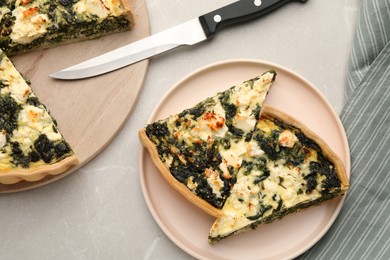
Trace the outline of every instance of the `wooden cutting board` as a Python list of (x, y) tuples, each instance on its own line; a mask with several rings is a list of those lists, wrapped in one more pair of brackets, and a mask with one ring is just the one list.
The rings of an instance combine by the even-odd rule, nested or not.
[(54, 176), (48, 176), (38, 182), (28, 182), (24, 181), (11, 185), (0, 185), (0, 193), (20, 191), (35, 188), (52, 182), (62, 178), (84, 165), (98, 154), (112, 141), (129, 117), (143, 84), (148, 67), (148, 61), (144, 61), (104, 75), (88, 79), (73, 81), (63, 81), (51, 79), (48, 75), (61, 69), (65, 68), (150, 35), (149, 19), (145, 0), (129, 0), (136, 24), (133, 30), (110, 35), (98, 39), (56, 47), (51, 49), (19, 55), (10, 58), (21, 73), (31, 81), (33, 90), (42, 102), (46, 105), (57, 122), (62, 133), (73, 148), (80, 162), (78, 166), (60, 175)]

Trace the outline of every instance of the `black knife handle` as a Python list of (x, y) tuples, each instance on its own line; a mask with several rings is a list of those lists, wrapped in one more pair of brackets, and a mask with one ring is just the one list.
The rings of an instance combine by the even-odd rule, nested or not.
[[(199, 17), (200, 22), (207, 37), (208, 38), (213, 36), (218, 30), (227, 25), (241, 22), (260, 17), (261, 16), (279, 7), (288, 2), (297, 1), (297, 0), (241, 0), (231, 4), (218, 9), (208, 13)], [(305, 3), (308, 0), (298, 0)]]

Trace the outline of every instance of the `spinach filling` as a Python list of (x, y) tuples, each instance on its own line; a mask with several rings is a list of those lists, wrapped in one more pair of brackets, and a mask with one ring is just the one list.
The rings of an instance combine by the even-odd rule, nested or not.
[(54, 159), (58, 159), (62, 158), (71, 152), (71, 149), (69, 145), (64, 141), (54, 142), (49, 140), (46, 135), (42, 134), (41, 134), (34, 144), (34, 147), (37, 152), (42, 160), (46, 163), (50, 163)]
[(28, 168), (31, 162), (36, 162), (39, 160), (39, 156), (37, 152), (35, 151), (30, 151), (28, 155), (25, 155), (21, 149), (19, 143), (15, 142), (11, 142), (10, 144), (11, 148), (11, 152), (10, 154), (13, 159), (12, 162), (14, 165), (23, 167), (24, 168)]
[(49, 140), (46, 135), (42, 134), (35, 141), (31, 151), (27, 155), (23, 153), (18, 142), (10, 142), (11, 147), (11, 151), (10, 155), (13, 158), (12, 163), (16, 165), (24, 168), (28, 168), (30, 164), (38, 161), (43, 160), (47, 165), (55, 160), (61, 159), (67, 156), (71, 151), (69, 144), (64, 141), (60, 141), (54, 142)]
[(317, 154), (318, 162), (310, 162), (310, 173), (303, 177), (306, 181), (307, 185), (306, 193), (309, 193), (315, 189), (317, 185), (317, 177), (320, 175), (327, 177), (321, 184), (321, 192), (325, 194), (334, 189), (340, 189), (341, 185), (340, 181), (338, 178), (333, 165), (323, 154), (318, 144), (304, 135), (300, 130), (289, 126), (277, 120), (272, 121), (281, 129), (287, 129), (293, 132), (297, 137), (299, 141), (291, 148), (283, 147), (278, 144), (278, 138), (281, 131), (277, 130), (273, 130), (270, 135), (258, 134), (254, 134), (254, 140), (256, 140), (261, 148), (272, 161), (276, 161), (280, 159), (284, 159), (287, 165), (298, 166), (304, 162), (305, 158), (310, 154), (310, 150), (314, 150)]
[(271, 208), (272, 210), (272, 206), (268, 205), (263, 205), (263, 203), (260, 207), (260, 208), (257, 214), (253, 216), (247, 216), (247, 220), (248, 219), (252, 221), (256, 220), (262, 217), (266, 211), (270, 210)]
[(267, 209), (267, 206), (263, 206), (255, 216), (249, 216), (250, 220), (255, 220), (244, 228), (231, 233), (226, 236), (222, 236), (220, 235), (215, 237), (209, 236), (208, 238), (209, 242), (213, 244), (225, 238), (233, 235), (236, 233), (241, 232), (245, 230), (253, 230), (260, 226), (264, 224), (271, 223), (277, 219), (281, 219), (285, 216), (303, 209), (308, 208), (312, 206), (320, 204), (323, 202), (331, 199), (338, 196), (337, 192), (334, 194), (325, 194), (321, 197), (312, 201), (300, 203), (290, 208), (286, 208), (281, 206), (282, 202), (280, 202), (278, 208), (273, 210), (271, 214), (265, 217), (260, 217), (262, 216), (257, 217), (257, 215), (264, 215), (265, 212), (271, 209)]
[(19, 111), (21, 110), (21, 106), (17, 104), (15, 100), (9, 95), (11, 94), (6, 94), (8, 95), (0, 96), (0, 131), (5, 131), (7, 135), (11, 134), (18, 126), (18, 119)]
[(221, 93), (220, 92), (219, 100), (222, 106), (225, 111), (225, 117), (226, 121), (225, 123), (228, 128), (228, 131), (235, 137), (241, 137), (245, 134), (243, 130), (238, 128), (233, 125), (233, 121), (237, 113), (237, 106), (234, 104), (230, 103), (230, 99), (233, 89), (234, 88), (231, 88), (227, 90)]
[[(146, 127), (146, 132), (148, 136), (149, 139), (153, 139), (154, 140), (157, 138), (164, 138), (168, 138), (168, 137), (170, 133), (166, 122), (162, 123), (160, 123), (156, 122), (156, 123), (151, 124)], [(157, 137), (155, 138), (153, 137)]]
[(244, 175), (249, 175), (255, 170), (264, 172), (264, 175), (269, 176), (269, 171), (266, 167), (267, 161), (265, 158), (261, 157), (254, 160), (249, 161), (247, 160), (243, 160), (241, 164), (241, 170), (243, 171)]
[[(204, 176), (205, 172), (205, 169), (210, 168), (215, 169), (221, 163), (222, 159), (218, 151), (219, 141), (209, 144), (205, 142), (196, 143), (192, 146), (187, 145), (170, 136), (169, 130), (165, 122), (159, 122), (148, 125), (146, 128), (147, 137), (155, 143), (160, 158), (163, 162), (168, 158), (172, 158), (170, 169), (171, 174), (180, 182), (186, 186), (190, 178), (197, 185), (193, 192), (217, 208), (222, 208), (224, 202), (226, 198), (230, 193), (230, 187), (235, 183), (235, 179), (233, 176), (230, 178), (224, 178), (222, 174), (219, 175), (223, 183), (222, 189), (220, 190), (221, 196), (214, 194), (212, 189)], [(186, 112), (197, 116), (199, 107), (196, 107), (196, 109), (188, 110)]]
[(210, 108), (214, 106), (215, 105), (215, 101), (211, 98), (207, 98), (207, 99), (201, 102), (200, 102), (193, 107), (188, 109), (183, 110), (178, 116), (179, 119), (182, 119), (189, 115), (191, 119), (197, 120), (200, 117), (206, 112), (207, 108)]
[(261, 148), (267, 155), (270, 159), (274, 161), (278, 160), (282, 158), (286, 160), (286, 165), (297, 166), (302, 164), (310, 151), (308, 146), (303, 143), (299, 142), (296, 143), (293, 148), (284, 147), (278, 144), (278, 140), (279, 134), (280, 136), (281, 131), (277, 130), (273, 130), (269, 136), (261, 134), (255, 134), (254, 138), (258, 143)]
[(12, 16), (11, 13), (8, 13), (4, 14), (2, 19), (0, 22), (0, 48), (4, 50), (5, 51), (11, 43), (12, 41), (10, 37), (9, 36), (12, 32), (12, 27), (14, 23), (15, 19), (16, 18)]

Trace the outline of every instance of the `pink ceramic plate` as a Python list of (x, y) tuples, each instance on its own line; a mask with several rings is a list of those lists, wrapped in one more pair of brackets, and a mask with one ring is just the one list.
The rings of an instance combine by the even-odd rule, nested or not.
[[(337, 216), (345, 199), (339, 198), (325, 203), (320, 206), (308, 209), (261, 227), (256, 230), (234, 236), (212, 246), (207, 243), (208, 232), (215, 219), (188, 202), (167, 184), (153, 164), (149, 155), (146, 150), (142, 148), (140, 156), (140, 178), (145, 200), (155, 220), (167, 236), (177, 245), (192, 256), (201, 259), (287, 259), (295, 257), (306, 251), (318, 241), (328, 230)], [(149, 121), (149, 123), (179, 112), (216, 93), (222, 91), (235, 84), (256, 76), (269, 69), (275, 69), (278, 75), (266, 101), (266, 103), (282, 110), (298, 119), (323, 138), (344, 162), (348, 176), (350, 171), (350, 157), (348, 144), (344, 130), (338, 116), (321, 93), (305, 79), (291, 71), (280, 66), (266, 62), (250, 60), (232, 60), (211, 65), (196, 71), (182, 80), (168, 92), (155, 109)]]

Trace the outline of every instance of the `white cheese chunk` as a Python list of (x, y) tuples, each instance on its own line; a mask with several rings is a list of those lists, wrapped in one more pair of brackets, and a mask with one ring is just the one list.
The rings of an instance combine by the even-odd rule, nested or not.
[(257, 121), (255, 117), (252, 115), (250, 114), (254, 111), (247, 109), (249, 110), (240, 110), (240, 112), (236, 115), (235, 122), (235, 127), (236, 127), (243, 130), (243, 131), (247, 133), (253, 130), (254, 127)]
[(103, 2), (105, 7), (108, 8), (113, 15), (118, 16), (122, 15), (125, 9), (124, 9), (122, 5), (122, 1), (114, 0), (101, 0), (101, 2)]
[(193, 181), (193, 177), (192, 175), (189, 179), (188, 177), (187, 183), (187, 187), (191, 190), (193, 191), (197, 188), (198, 184)]
[(278, 141), (278, 143), (282, 146), (290, 148), (292, 148), (298, 140), (294, 133), (288, 130), (284, 130), (279, 136)]
[(262, 157), (265, 153), (259, 146), (257, 142), (251, 141), (252, 142), (248, 142), (247, 147), (247, 152), (248, 156), (253, 157)]
[(30, 89), (29, 85), (25, 82), (20, 74), (14, 67), (8, 58), (3, 58), (0, 65), (1, 68), (0, 73), (0, 80), (9, 87), (3, 87), (1, 90), (1, 94), (4, 95), (10, 93), (11, 97), (13, 97), (17, 103), (24, 103), (24, 102), (30, 93)]
[[(84, 15), (88, 16), (95, 15), (101, 20), (104, 20), (109, 14), (110, 10), (105, 4), (109, 2), (110, 1), (90, 0), (82, 0), (73, 5), (73, 11), (77, 14), (82, 16)], [(111, 4), (112, 6), (112, 1)]]
[(37, 139), (41, 134), (45, 134), (49, 140), (54, 141), (59, 140), (62, 138), (60, 134), (55, 132), (52, 126), (52, 120), (47, 111), (41, 108), (29, 105), (23, 107), (19, 114), (18, 122), (19, 128), (13, 131), (12, 141), (15, 141), (19, 143), (23, 152), (28, 153), (33, 145), (32, 141)]
[(222, 197), (221, 190), (224, 186), (224, 184), (220, 177), (219, 173), (220, 172), (209, 169), (206, 169), (205, 171), (205, 175), (207, 179), (207, 182), (212, 189), (213, 194), (215, 194), (217, 198), (221, 198)]
[[(244, 140), (241, 140), (237, 142), (232, 142), (230, 147), (229, 149), (220, 151), (220, 154), (223, 160), (222, 164), (230, 165), (237, 168), (241, 165), (243, 158), (247, 151), (246, 147), (245, 142)], [(221, 167), (219, 168), (225, 168), (223, 167), (219, 166)]]
[(27, 44), (40, 37), (47, 32), (47, 28), (50, 23), (49, 17), (45, 14), (39, 13), (39, 7), (36, 5), (30, 5), (27, 7), (23, 6), (19, 6), (14, 9), (12, 13), (16, 20), (15, 21), (12, 32), (9, 37), (16, 43), (23, 44)]
[(225, 118), (221, 115), (216, 113), (208, 112), (199, 120), (199, 129), (194, 129), (194, 131), (198, 131), (198, 135), (204, 140), (206, 140), (210, 138), (219, 137), (224, 137), (226, 133), (228, 130), (227, 126), (225, 124)]
[(218, 101), (214, 107), (214, 113), (219, 115), (224, 118), (226, 118), (226, 115), (225, 111), (222, 106), (220, 102)]

